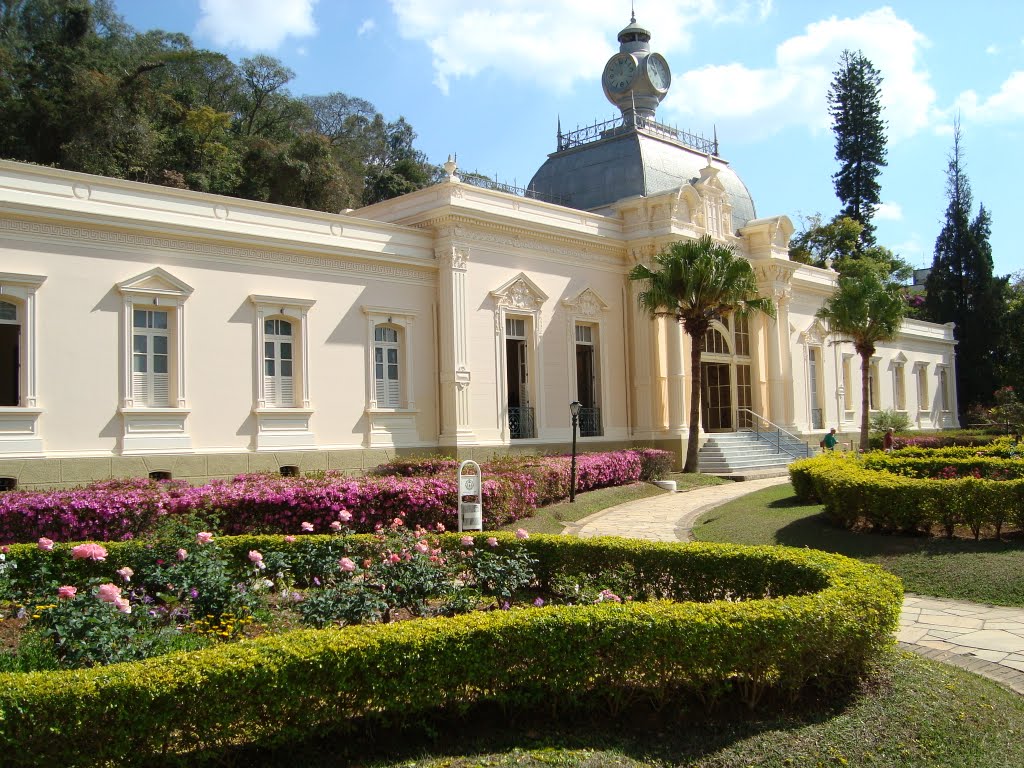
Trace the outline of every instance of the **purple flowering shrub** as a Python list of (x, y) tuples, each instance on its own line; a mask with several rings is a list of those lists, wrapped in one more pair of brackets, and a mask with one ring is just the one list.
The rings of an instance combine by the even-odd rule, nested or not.
[[(326, 532), (343, 509), (352, 515), (352, 529), (367, 532), (400, 516), (411, 525), (456, 527), (457, 487), (454, 475), (457, 465), (449, 458), (392, 464), (395, 473), (353, 478), (334, 472), (287, 478), (276, 474), (247, 474), (197, 487), (178, 482), (156, 482), (145, 479), (112, 480), (72, 490), (0, 493), (0, 543), (31, 542), (44, 537), (55, 541), (124, 540), (149, 535), (164, 516), (196, 514), (228, 534)], [(536, 508), (569, 496), (570, 456), (515, 456), (492, 460), (483, 466), (483, 515), (488, 529), (531, 515)], [(637, 482), (650, 464), (666, 452), (647, 450), (584, 454), (577, 456), (577, 491), (582, 491)], [(421, 475), (416, 467), (443, 469), (443, 474)], [(413, 476), (398, 476), (410, 470)]]

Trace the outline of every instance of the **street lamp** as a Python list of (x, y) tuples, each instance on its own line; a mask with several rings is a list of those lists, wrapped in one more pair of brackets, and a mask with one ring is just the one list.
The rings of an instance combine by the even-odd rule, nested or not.
[(571, 477), (570, 484), (569, 499), (570, 503), (574, 503), (575, 499), (576, 485), (576, 444), (578, 419), (582, 404), (578, 401), (573, 401), (570, 406), (572, 429)]

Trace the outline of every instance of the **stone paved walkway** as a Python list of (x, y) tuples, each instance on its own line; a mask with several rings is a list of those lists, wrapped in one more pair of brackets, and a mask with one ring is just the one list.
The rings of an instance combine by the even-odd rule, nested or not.
[[(907, 594), (905, 598), (897, 638), (900, 646), (926, 657), (966, 669), (991, 679), (1024, 695), (1024, 609), (1001, 607)], [(587, 537), (607, 535), (638, 538), (657, 541), (690, 541), (692, 524), (704, 512), (755, 491), (789, 482), (788, 477), (772, 477), (659, 495), (611, 507), (567, 526), (562, 533)]]

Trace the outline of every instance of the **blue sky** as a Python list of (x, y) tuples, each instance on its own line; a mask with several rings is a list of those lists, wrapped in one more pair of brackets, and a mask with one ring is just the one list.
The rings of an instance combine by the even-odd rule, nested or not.
[[(667, 56), (674, 81), (657, 119), (708, 136), (716, 129), (722, 155), (748, 184), (760, 216), (788, 214), (799, 229), (802, 216), (819, 212), (830, 218), (839, 208), (830, 177), (837, 169), (825, 98), (842, 49), (860, 49), (883, 74), (883, 104), (889, 139), (888, 165), (881, 177), (883, 205), (876, 216), (879, 240), (917, 267), (929, 266), (946, 205), (945, 171), (954, 117), (959, 114), (967, 169), (976, 205), (982, 201), (992, 214), (996, 274), (1024, 270), (1024, 252), (1013, 234), (1024, 174), (1024, 4), (1015, 0), (976, 0), (967, 7), (949, 0), (902, 0), (888, 5), (858, 0), (636, 0), (637, 20), (652, 32), (651, 48)], [(187, 32), (198, 46), (222, 51), (235, 60), (263, 51), (280, 59), (297, 74), (289, 87), (295, 95), (341, 92), (369, 100), (390, 120), (404, 115), (418, 133), (417, 145), (436, 163), (457, 152), (459, 166), (524, 186), (555, 146), (557, 119), (567, 130), (618, 114), (604, 98), (599, 79), (604, 63), (618, 48), (616, 33), (629, 22), (630, 0), (210, 0), (116, 0), (117, 9), (134, 28)]]

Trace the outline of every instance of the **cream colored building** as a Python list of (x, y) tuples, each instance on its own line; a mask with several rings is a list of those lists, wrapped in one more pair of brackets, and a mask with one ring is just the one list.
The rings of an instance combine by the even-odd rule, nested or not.
[[(688, 432), (689, 348), (679, 325), (642, 315), (627, 271), (674, 240), (711, 234), (752, 261), (764, 293), (776, 299), (779, 317), (717, 328), (704, 340), (704, 432), (731, 431), (764, 419), (799, 436), (859, 426), (860, 372), (851, 344), (833, 344), (813, 316), (835, 287), (836, 273), (790, 262), (786, 250), (794, 228), (786, 216), (758, 218), (744, 185), (717, 152), (655, 122), (652, 109), (585, 137), (564, 135), (527, 196), (469, 186), (450, 165), (448, 181), (350, 214), (327, 214), (0, 161), (0, 478), (19, 487), (71, 485), (112, 476), (164, 473), (193, 481), (278, 468), (363, 470), (396, 453), (419, 451), (481, 458), (509, 450), (546, 451), (566, 448), (571, 438), (569, 402), (582, 402), (580, 450), (647, 444), (683, 450)], [(918, 428), (956, 427), (952, 328), (908, 320), (895, 343), (881, 347), (872, 363), (871, 406), (905, 411)], [(582, 208), (542, 201), (538, 186), (556, 187), (587, 152), (615, 155), (627, 174), (605, 173), (603, 183), (614, 197)], [(648, 159), (661, 152), (656, 186), (651, 167), (640, 169), (642, 189), (629, 176), (627, 139)], [(631, 24), (618, 38), (642, 68), (646, 42)], [(652, 81), (668, 88), (659, 63)]]

